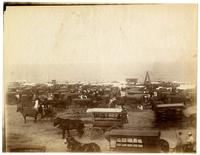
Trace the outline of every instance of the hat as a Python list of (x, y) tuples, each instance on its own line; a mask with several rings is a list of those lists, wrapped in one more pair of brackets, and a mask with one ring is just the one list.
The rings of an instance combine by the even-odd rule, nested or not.
[(188, 135), (192, 135), (192, 133), (190, 132), (188, 132)]

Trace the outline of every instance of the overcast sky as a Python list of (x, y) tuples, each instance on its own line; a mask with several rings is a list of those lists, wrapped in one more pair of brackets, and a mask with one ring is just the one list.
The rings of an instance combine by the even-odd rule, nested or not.
[[(51, 78), (65, 79), (67, 80), (75, 78), (81, 80), (99, 80), (111, 78), (116, 80), (128, 77), (139, 76), (148, 70), (155, 74), (153, 70), (162, 71), (171, 74), (183, 75), (193, 80), (195, 75), (196, 50), (197, 26), (197, 5), (113, 5), (75, 6), (21, 7), (8, 7), (4, 13), (4, 63), (7, 79), (9, 78), (18, 80), (22, 79), (31, 80), (35, 79), (39, 80), (38, 76), (41, 76), (41, 81)], [(155, 64), (179, 64), (186, 64), (182, 67), (174, 72), (174, 69), (170, 67), (164, 68), (158, 65), (158, 70)]]

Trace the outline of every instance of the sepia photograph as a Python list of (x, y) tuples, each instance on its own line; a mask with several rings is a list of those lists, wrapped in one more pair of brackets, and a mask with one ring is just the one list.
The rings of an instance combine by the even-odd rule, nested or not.
[(3, 124), (2, 136), (3, 152), (76, 152), (81, 153), (85, 152), (94, 153), (100, 152), (105, 153), (196, 153), (197, 125), (197, 65), (198, 5), (194, 3), (189, 4), (149, 3), (112, 3), (93, 3), (89, 4), (79, 3), (58, 3), (14, 2), (4, 2), (3, 16)]

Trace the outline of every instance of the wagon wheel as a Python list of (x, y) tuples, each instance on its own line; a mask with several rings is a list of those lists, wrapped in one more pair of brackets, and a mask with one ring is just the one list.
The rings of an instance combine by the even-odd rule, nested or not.
[(108, 140), (109, 142), (110, 140), (110, 136), (109, 135), (112, 131), (112, 130), (116, 129), (120, 129), (120, 127), (118, 126), (113, 126), (109, 128), (105, 131), (104, 136), (104, 138)]
[(107, 131), (104, 133), (104, 135), (105, 139), (109, 141), (110, 141), (110, 138), (109, 133), (111, 132)]
[(104, 134), (103, 130), (99, 127), (93, 127), (91, 130), (90, 134), (90, 138), (93, 139), (97, 139), (102, 138)]
[(160, 145), (161, 151), (165, 153), (168, 153), (169, 151), (169, 143), (165, 140), (161, 139), (159, 143)]

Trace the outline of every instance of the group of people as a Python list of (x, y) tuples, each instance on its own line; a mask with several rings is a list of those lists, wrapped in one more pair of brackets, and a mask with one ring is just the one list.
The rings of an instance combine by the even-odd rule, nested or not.
[(79, 95), (80, 93), (79, 98), (84, 99), (90, 98), (98, 100), (99, 99), (103, 96), (101, 95), (104, 95), (106, 93), (102, 90), (104, 89), (100, 89), (96, 90), (91, 89), (87, 88), (89, 89), (82, 89), (78, 90), (77, 94), (78, 93)]

